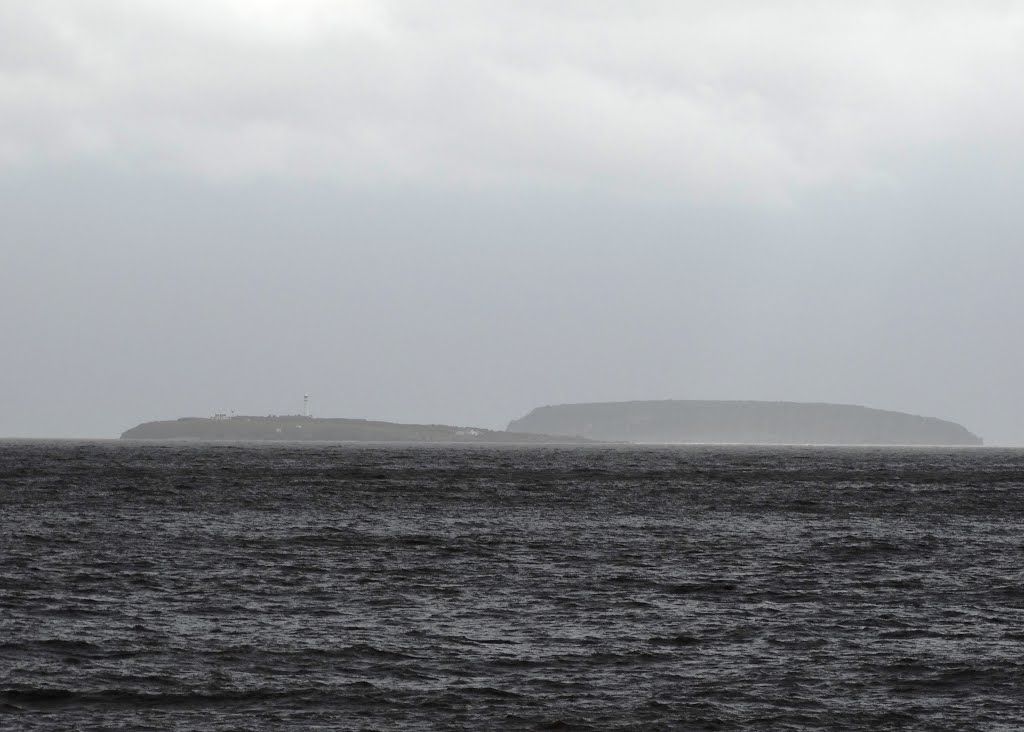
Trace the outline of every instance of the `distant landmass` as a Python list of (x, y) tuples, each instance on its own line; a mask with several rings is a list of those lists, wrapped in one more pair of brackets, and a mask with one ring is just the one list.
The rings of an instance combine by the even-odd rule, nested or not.
[(959, 424), (935, 418), (849, 405), (789, 402), (664, 400), (573, 404), (540, 407), (508, 425), (510, 431), (590, 438), (596, 440), (641, 443), (714, 443), (856, 445), (982, 445), (982, 439)]
[(591, 440), (574, 436), (555, 436), (442, 425), (421, 425), (339, 418), (317, 418), (302, 416), (220, 416), (211, 418), (190, 417), (173, 420), (148, 422), (129, 429), (121, 435), (121, 439), (258, 441), (262, 440), (421, 442), (518, 443), (583, 443)]

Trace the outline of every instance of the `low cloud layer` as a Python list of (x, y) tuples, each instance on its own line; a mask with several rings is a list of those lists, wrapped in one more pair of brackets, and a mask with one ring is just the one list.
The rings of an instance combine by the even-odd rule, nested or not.
[(0, 14), (0, 154), (9, 166), (76, 158), (229, 180), (257, 176), (325, 179), (353, 186), (411, 185), (599, 190), (745, 205), (785, 204), (806, 190), (829, 185), (900, 187), (899, 166), (905, 154), (979, 138), (1015, 143), (1024, 112), (1015, 88), (1024, 53), (1024, 9), (1012, 3), (781, 3), (558, 3), (456, 3), (275, 1), (210, 0), (204, 3), (39, 0), (5, 5)]
[(308, 391), (317, 414), (500, 427), (541, 403), (666, 398), (801, 400), (863, 404), (957, 420), (990, 441), (1024, 444), (1024, 345), (1016, 335), (1024, 310), (1018, 273), (1023, 271), (1024, 121), (1024, 7), (1010, 2), (817, 3), (410, 2), (37, 0), (0, 4), (0, 211), (0, 435), (112, 436), (139, 421), (233, 410), (259, 414), (298, 411)]

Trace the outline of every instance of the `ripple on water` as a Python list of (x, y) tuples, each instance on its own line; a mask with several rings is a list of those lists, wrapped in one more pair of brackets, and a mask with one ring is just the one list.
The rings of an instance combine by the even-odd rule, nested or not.
[(0, 444), (0, 609), (0, 727), (29, 730), (71, 727), (225, 730), (236, 729), (394, 728), (515, 729), (1015, 728), (1023, 726), (1020, 612), (1024, 607), (1019, 530), (1024, 514), (1024, 453), (1011, 450), (748, 448), (492, 448), (21, 442)]

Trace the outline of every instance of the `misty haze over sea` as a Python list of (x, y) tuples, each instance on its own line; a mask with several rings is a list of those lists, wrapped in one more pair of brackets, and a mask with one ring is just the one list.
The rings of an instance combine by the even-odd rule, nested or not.
[(872, 5), (642, 2), (619, 6), (459, 3), (429, 10), (417, 3), (307, 0), (153, 2), (43, 0), (0, 8), (0, 130), (0, 305), (3, 309), (0, 436), (110, 438), (141, 421), (221, 413), (296, 414), (307, 391), (319, 416), (498, 428), (537, 405), (639, 399), (756, 399), (854, 404), (951, 419), (996, 444), (1024, 444), (1021, 341), (1012, 327), (1024, 317), (1019, 284), (1024, 101), (1015, 77), (1023, 65), (1024, 11), (1012, 4)]
[(1024, 519), (1024, 338), (1024, 247), (1024, 5), (1004, 2), (536, 2), (368, 0), (37, 0), (0, 4), (0, 729), (55, 729), (1021, 729), (1021, 526)]

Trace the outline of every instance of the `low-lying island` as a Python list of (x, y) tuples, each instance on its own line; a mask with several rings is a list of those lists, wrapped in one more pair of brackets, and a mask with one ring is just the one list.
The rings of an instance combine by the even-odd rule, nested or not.
[(935, 418), (852, 405), (793, 402), (682, 400), (663, 400), (570, 404), (540, 407), (507, 425), (509, 430), (634, 443), (711, 443), (835, 445), (982, 445), (982, 439), (957, 423)]
[(571, 436), (558, 436), (433, 424), (429, 425), (407, 424), (344, 418), (321, 418), (294, 415), (290, 416), (239, 416), (203, 418), (193, 417), (142, 423), (121, 434), (121, 439), (259, 441), (263, 440), (306, 441), (424, 442), (497, 443), (532, 444), (557, 443), (587, 443), (593, 440)]

